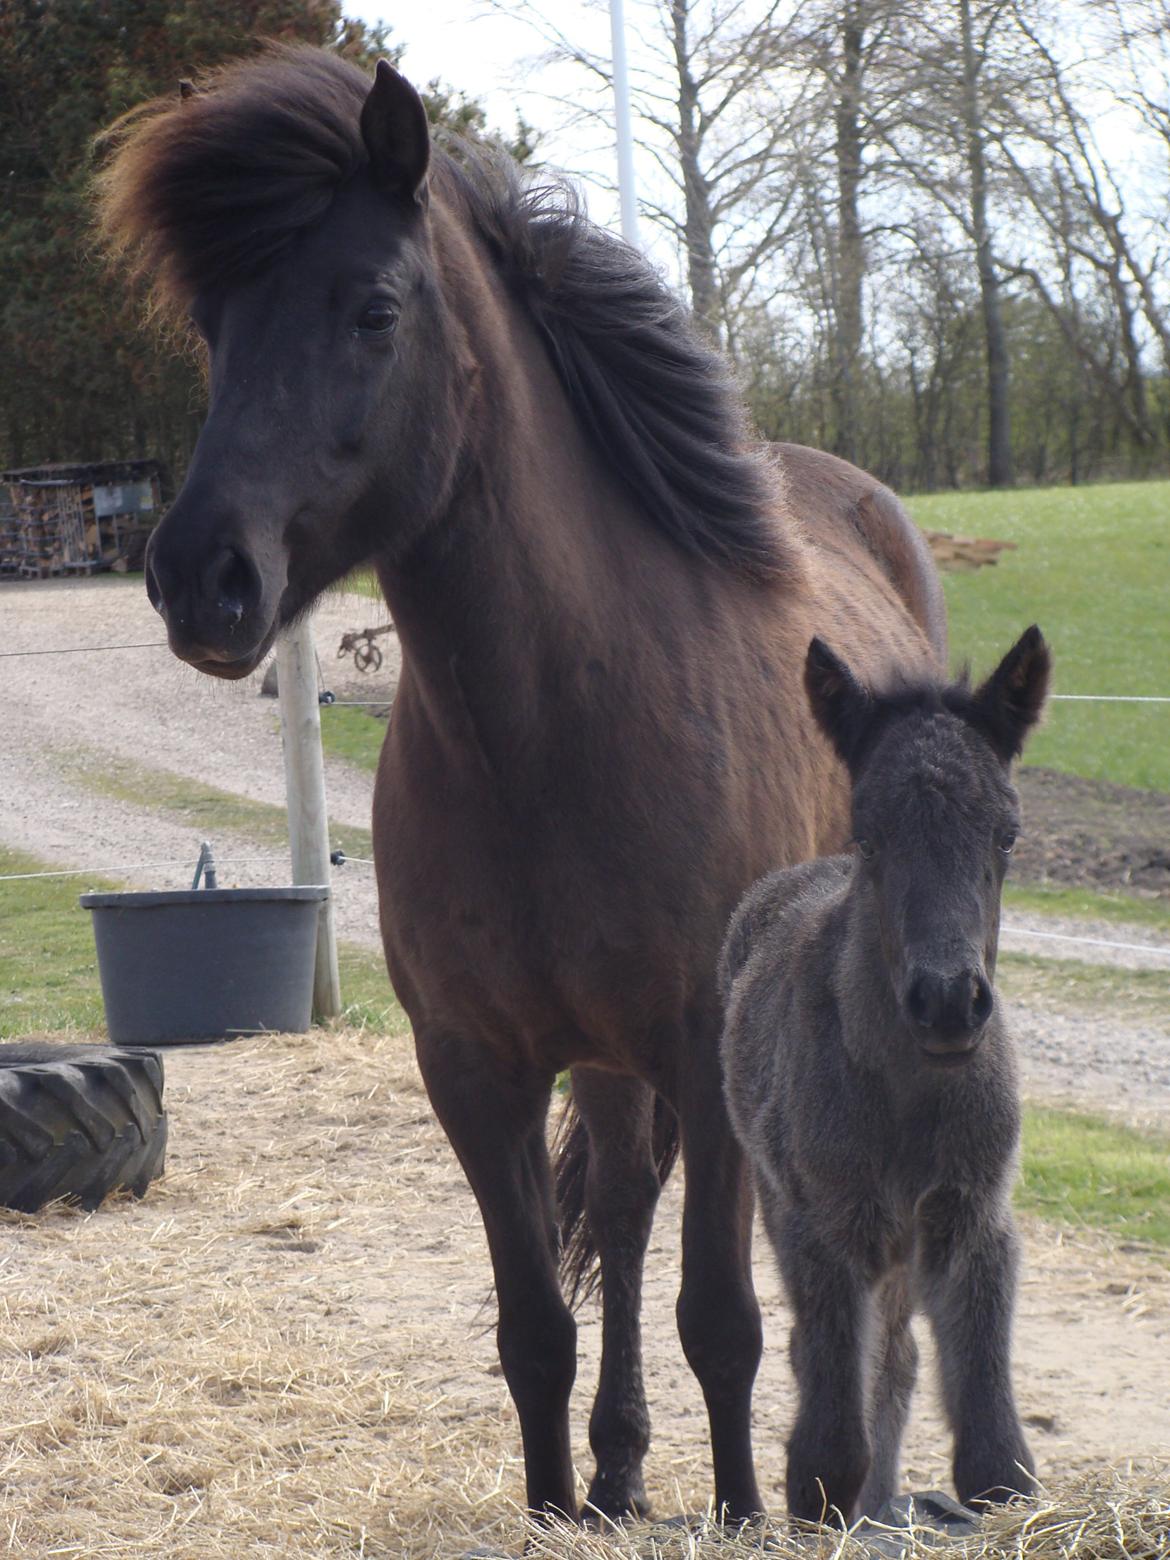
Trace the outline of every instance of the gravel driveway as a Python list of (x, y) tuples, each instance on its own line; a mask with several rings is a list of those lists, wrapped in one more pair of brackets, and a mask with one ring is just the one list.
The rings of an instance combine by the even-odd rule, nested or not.
[[(277, 704), (259, 695), (260, 673), (238, 683), (213, 682), (172, 658), (139, 579), (102, 578), (0, 585), (0, 652), (61, 652), (75, 647), (138, 646), (95, 653), (5, 655), (0, 671), (0, 842), (56, 863), (144, 887), (186, 887), (200, 843), (199, 828), (150, 804), (108, 798), (84, 783), (83, 774), (109, 757), (172, 772), (262, 802), (283, 805), (284, 781)], [(1077, 1099), (1134, 1116), (1170, 1121), (1170, 1019), (1062, 1015), (1024, 1003), (1014, 1003), (1027, 1087), (1033, 1093)], [(1170, 938), (1148, 927), (1120, 927), (1013, 913), (1008, 917), (1003, 946), (1042, 956), (1167, 970), (1170, 989)], [(392, 634), (381, 639), (387, 660), (380, 673), (364, 677), (335, 655), (342, 632), (386, 622), (386, 608), (364, 596), (335, 591), (327, 594), (312, 620), (324, 682), (340, 699), (378, 697), (397, 680), (397, 646)], [(333, 873), (339, 935), (371, 947), (377, 946), (376, 897), (371, 869), (354, 863)], [(329, 816), (338, 823), (369, 827), (373, 776), (340, 761), (326, 761)], [(287, 854), (234, 840), (218, 841), (223, 885), (282, 881), (288, 876)], [(1148, 953), (1034, 937), (1037, 932), (1144, 945), (1159, 951)]]

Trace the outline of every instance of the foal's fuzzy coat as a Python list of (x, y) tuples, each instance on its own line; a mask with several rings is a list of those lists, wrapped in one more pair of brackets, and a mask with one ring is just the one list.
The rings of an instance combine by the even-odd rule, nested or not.
[(963, 1502), (998, 1499), (1031, 1489), (1033, 1465), (1014, 1406), (1008, 1363), (1018, 1244), (1010, 1208), (1019, 1122), (1014, 1051), (992, 988), (1003, 875), (1018, 824), (1009, 767), (1041, 709), (1050, 672), (1047, 646), (1033, 627), (977, 692), (962, 683), (870, 694), (818, 639), (809, 648), (805, 682), (814, 714), (852, 774), (855, 852), (773, 873), (751, 889), (732, 919), (719, 970), (727, 1014), (722, 1045), (726, 1092), (735, 1131), (752, 1161), (765, 1221), (794, 1313), (791, 1353), (800, 1406), (788, 1447), (787, 1493), (791, 1515), (804, 1519), (874, 1513), (896, 1489), (900, 1444), (917, 1367), (910, 1314), (925, 1309), (939, 1345), (945, 1408), (954, 1434), (954, 1480)]

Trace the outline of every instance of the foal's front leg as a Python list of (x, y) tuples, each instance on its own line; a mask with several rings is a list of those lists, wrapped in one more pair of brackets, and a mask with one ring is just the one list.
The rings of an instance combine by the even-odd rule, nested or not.
[(867, 1423), (863, 1349), (871, 1304), (868, 1284), (855, 1263), (823, 1242), (812, 1217), (800, 1209), (784, 1209), (773, 1191), (761, 1187), (764, 1218), (794, 1315), (789, 1350), (799, 1395), (797, 1419), (789, 1439), (786, 1489), (790, 1517), (806, 1521), (833, 1521), (835, 1512), (847, 1524), (853, 1519), (871, 1467), (871, 1446)]
[(870, 1422), (873, 1458), (859, 1501), (859, 1515), (873, 1515), (898, 1491), (901, 1445), (916, 1378), (918, 1353), (911, 1329), (912, 1302), (906, 1270), (898, 1266), (880, 1282), (873, 1299), (876, 1321), (870, 1364)]
[(498, 1304), (497, 1340), (503, 1372), (518, 1412), (524, 1448), (528, 1508), (536, 1514), (576, 1515), (568, 1413), (569, 1398), (576, 1370), (576, 1324), (562, 1298), (557, 1267), (559, 1235), (544, 1131), (553, 1077), (513, 1068), (505, 1074), (482, 1044), (449, 1035), (416, 1031), (417, 1053), (428, 1095), (471, 1184), (482, 1213), (493, 1266)]
[(1009, 1212), (988, 1214), (957, 1190), (934, 1193), (920, 1206), (923, 1300), (938, 1344), (945, 1408), (954, 1436), (953, 1474), (958, 1498), (965, 1504), (986, 1504), (1029, 1493), (1035, 1488), (1034, 1464), (1018, 1418), (1011, 1381), (1010, 1360), (1011, 1329), (1018, 1264), (1018, 1238)]

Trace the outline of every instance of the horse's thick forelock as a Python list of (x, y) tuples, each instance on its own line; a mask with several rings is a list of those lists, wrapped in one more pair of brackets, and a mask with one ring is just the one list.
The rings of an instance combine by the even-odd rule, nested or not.
[[(539, 329), (574, 408), (604, 458), (653, 521), (684, 549), (760, 578), (781, 576), (795, 568), (794, 544), (777, 528), (775, 475), (751, 444), (730, 371), (644, 256), (587, 220), (564, 181), (526, 181), (510, 158), (454, 140), (432, 163), (436, 195), (462, 211)], [(370, 83), (363, 71), (325, 51), (272, 45), (263, 54), (210, 73), (197, 92), (157, 100), (127, 114), (105, 136), (107, 158), (97, 178), (99, 222), (108, 250), (150, 290), (154, 312), (168, 323), (183, 325), (199, 292), (263, 270), (298, 233), (324, 216), (339, 189), (368, 162), (359, 117)]]

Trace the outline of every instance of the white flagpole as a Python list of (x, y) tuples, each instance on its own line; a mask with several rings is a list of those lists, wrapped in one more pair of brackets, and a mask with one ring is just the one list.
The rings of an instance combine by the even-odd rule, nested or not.
[(613, 82), (622, 235), (631, 246), (639, 247), (637, 209), (634, 176), (630, 97), (624, 26), (623, 0), (610, 0)]

